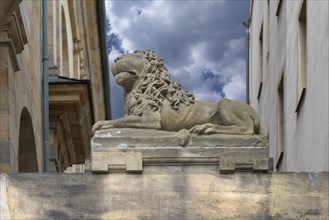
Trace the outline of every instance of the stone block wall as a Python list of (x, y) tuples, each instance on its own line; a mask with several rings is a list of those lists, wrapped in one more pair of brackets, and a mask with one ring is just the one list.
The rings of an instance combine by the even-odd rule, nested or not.
[[(2, 0), (0, 4), (0, 90), (0, 172), (43, 172), (43, 128), (42, 121), (43, 117), (42, 70), (42, 33), (42, 1)], [(63, 79), (72, 79), (72, 84), (80, 83), (86, 88), (82, 100), (75, 100), (74, 91), (65, 91), (56, 95), (56, 100), (50, 104), (50, 117), (60, 118), (62, 112), (70, 112), (65, 117), (71, 120), (58, 120), (60, 124), (64, 122), (72, 124), (66, 124), (63, 133), (68, 135), (69, 144), (65, 143), (69, 149), (62, 148), (63, 151), (71, 151), (70, 159), (64, 162), (60, 161), (56, 164), (65, 168), (70, 165), (84, 163), (84, 159), (90, 157), (89, 142), (92, 122), (106, 119), (105, 110), (105, 101), (103, 77), (103, 66), (107, 65), (107, 58), (102, 59), (99, 23), (103, 23), (96, 8), (101, 7), (100, 1), (64, 1), (50, 0), (48, 6), (48, 34), (49, 64), (49, 79), (53, 76)], [(62, 139), (51, 131), (49, 140), (55, 142)], [(73, 100), (78, 108), (67, 105), (63, 107), (63, 103), (68, 103)], [(55, 100), (51, 96), (52, 88), (49, 88), (49, 100)], [(73, 127), (71, 136), (68, 130), (70, 126)], [(62, 80), (58, 80), (57, 84), (63, 84)], [(51, 128), (58, 126), (50, 123)], [(67, 111), (72, 107), (75, 111)], [(53, 154), (55, 148), (49, 150)], [(50, 143), (51, 148), (54, 143)], [(79, 154), (83, 150), (83, 155)]]
[(1, 191), (1, 215), (10, 219), (230, 219), (329, 219), (329, 173), (279, 173), (265, 174), (239, 173), (224, 175), (214, 172), (201, 173), (195, 172), (154, 172), (142, 174), (110, 174), (102, 175), (89, 173), (85, 174), (16, 174), (0, 175)]
[[(27, 138), (34, 138), (34, 150), (37, 156), (37, 166), (36, 171), (42, 171), (42, 118), (40, 117), (42, 105), (42, 76), (41, 31), (41, 2), (23, 1), (20, 4), (4, 25), (0, 33), (1, 37), (0, 42), (2, 46), (0, 47), (1, 53), (1, 68), (0, 72), (1, 84), (1, 130), (0, 134), (1, 142), (1, 153), (5, 152), (1, 159), (1, 171), (6, 172), (18, 172), (19, 142), (21, 137), (26, 136), (24, 128), (20, 133), (21, 120), (28, 119), (29, 129), (32, 129), (32, 136)], [(23, 110), (27, 112), (27, 118), (22, 118)]]

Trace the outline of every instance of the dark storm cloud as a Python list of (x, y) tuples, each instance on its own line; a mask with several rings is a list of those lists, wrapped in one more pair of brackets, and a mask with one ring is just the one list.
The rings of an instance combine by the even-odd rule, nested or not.
[[(241, 23), (248, 17), (249, 1), (220, 1), (107, 1), (107, 13), (110, 19), (112, 36), (110, 62), (117, 55), (126, 51), (132, 52), (137, 49), (148, 49), (155, 50), (163, 59), (174, 79), (180, 81), (185, 89), (194, 92), (197, 98), (207, 101), (216, 101), (224, 95), (233, 98), (245, 99), (245, 30)], [(212, 79), (203, 76), (205, 70), (214, 75)]]

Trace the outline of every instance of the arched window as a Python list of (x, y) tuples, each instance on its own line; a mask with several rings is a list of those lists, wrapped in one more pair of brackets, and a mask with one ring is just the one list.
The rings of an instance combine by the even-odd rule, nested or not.
[(21, 114), (20, 121), (19, 137), (18, 164), (18, 172), (38, 172), (37, 155), (36, 151), (36, 147), (33, 127), (31, 117), (27, 109), (27, 108), (24, 107)]

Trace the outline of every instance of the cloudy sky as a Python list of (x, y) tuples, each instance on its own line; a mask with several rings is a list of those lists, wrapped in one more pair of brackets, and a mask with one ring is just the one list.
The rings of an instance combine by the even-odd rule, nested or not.
[[(131, 52), (137, 49), (150, 49), (156, 51), (163, 59), (173, 79), (181, 83), (184, 89), (194, 93), (197, 99), (204, 101), (216, 102), (223, 97), (245, 100), (246, 44), (245, 28), (241, 23), (248, 19), (249, 5), (249, 0), (156, 0), (138, 1), (116, 0), (112, 1), (106, 0), (106, 9), (109, 22), (108, 29), (109, 62), (111, 66), (114, 58), (121, 54)], [(111, 74), (112, 118), (123, 117), (123, 93), (121, 88), (116, 85)]]

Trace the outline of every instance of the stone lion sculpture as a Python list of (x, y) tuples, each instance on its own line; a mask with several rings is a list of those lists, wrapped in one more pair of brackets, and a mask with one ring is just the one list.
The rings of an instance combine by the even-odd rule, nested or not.
[(153, 51), (145, 50), (138, 50), (133, 53), (122, 55), (116, 58), (115, 62), (112, 66), (112, 73), (117, 83), (123, 87), (125, 95), (125, 116), (119, 119), (97, 122), (93, 127), (93, 133), (97, 130), (101, 129), (116, 128), (142, 128), (155, 129), (169, 131), (183, 131), (193, 133), (209, 135), (210, 134), (258, 134), (260, 131), (260, 124), (259, 117), (253, 108), (246, 104), (238, 100), (221, 99), (218, 103), (207, 103), (195, 100), (194, 95), (186, 91), (182, 90), (181, 85), (171, 79), (162, 59)]

